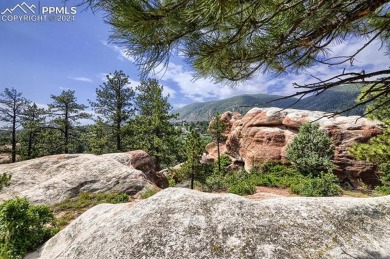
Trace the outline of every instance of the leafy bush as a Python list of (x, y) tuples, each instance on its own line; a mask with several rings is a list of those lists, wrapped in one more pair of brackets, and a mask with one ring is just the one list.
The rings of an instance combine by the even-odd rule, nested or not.
[(243, 181), (235, 183), (230, 186), (229, 185), (228, 191), (229, 193), (233, 193), (239, 195), (243, 195), (254, 194), (256, 191), (256, 186), (249, 180), (245, 181)]
[(294, 193), (305, 196), (324, 197), (332, 196), (336, 196), (341, 195), (342, 191), (340, 187), (337, 183), (338, 179), (334, 174), (330, 173), (326, 173), (319, 176), (320, 177), (312, 178), (307, 178), (300, 183), (295, 185), (291, 185), (290, 190), (293, 194)]
[[(228, 156), (223, 154), (223, 155), (220, 156), (221, 174), (222, 176), (226, 176), (229, 172), (229, 170), (227, 169), (231, 162), (229, 157)], [(214, 174), (218, 174), (218, 162), (217, 160), (214, 164), (213, 169)]]
[(167, 180), (168, 180), (169, 187), (175, 187), (176, 186), (176, 182), (174, 178), (171, 176), (167, 176)]
[(3, 173), (0, 177), (0, 190), (4, 187), (6, 187), (10, 185), (11, 175), (9, 175), (5, 173)]
[(319, 124), (313, 123), (308, 123), (301, 126), (299, 132), (288, 146), (286, 151), (287, 159), (293, 162), (302, 173), (306, 175), (318, 176), (322, 172), (327, 172), (333, 168), (332, 158), (333, 154), (332, 143), (329, 137), (324, 132), (319, 129)]
[(266, 163), (257, 170), (259, 171), (252, 172), (250, 177), (252, 182), (257, 186), (265, 186), (274, 187), (287, 188), (293, 185), (300, 183), (304, 177), (298, 170), (292, 167), (288, 167), (284, 165), (273, 163)]
[(141, 193), (140, 198), (142, 199), (146, 199), (154, 195), (160, 191), (160, 189), (154, 188), (149, 188), (147, 189)]
[(311, 179), (311, 175), (307, 176), (302, 175), (296, 168), (288, 167), (284, 165), (272, 163), (267, 163), (258, 168), (258, 171), (251, 173), (250, 178), (251, 182), (257, 186), (264, 186), (286, 188), (290, 187), (290, 192), (305, 196), (314, 196), (318, 197), (327, 196), (335, 196), (341, 194), (341, 190), (338, 184), (338, 178), (331, 173), (321, 174), (317, 177)]
[(380, 173), (380, 180), (382, 184), (382, 186), (377, 186), (375, 189), (375, 191), (385, 195), (389, 195), (390, 193), (390, 162), (386, 162), (379, 165)]
[(206, 178), (206, 180), (201, 186), (202, 191), (210, 192), (215, 191), (223, 191), (227, 189), (228, 187), (228, 185), (226, 181), (223, 176), (216, 174), (214, 174)]
[(4, 258), (23, 258), (26, 253), (36, 248), (55, 234), (58, 230), (56, 227), (54, 215), (47, 206), (39, 205), (38, 206), (30, 205), (26, 198), (17, 198), (15, 199), (6, 201), (0, 205), (0, 256)]
[(128, 202), (130, 198), (127, 194), (123, 193), (89, 193), (83, 192), (76, 197), (62, 201), (62, 202), (57, 204), (52, 207), (54, 213), (62, 215), (57, 219), (57, 226), (61, 229), (67, 225), (74, 219), (90, 208), (99, 204), (104, 203), (111, 203), (115, 204)]
[[(209, 176), (210, 177), (213, 173), (213, 165), (205, 164), (201, 164), (197, 169), (197, 170), (195, 174), (195, 180), (203, 184)], [(183, 163), (183, 164), (180, 169), (175, 169), (177, 170), (170, 169), (177, 178), (177, 181), (180, 183), (186, 181), (190, 179), (192, 174), (191, 169), (187, 163)]]

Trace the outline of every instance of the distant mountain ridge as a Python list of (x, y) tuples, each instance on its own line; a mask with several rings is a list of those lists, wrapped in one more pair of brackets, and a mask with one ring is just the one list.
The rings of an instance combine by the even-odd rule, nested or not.
[[(294, 104), (297, 100), (296, 98), (292, 98), (275, 101), (273, 101), (284, 96), (261, 94), (246, 94), (221, 100), (199, 103), (194, 103), (172, 111), (175, 113), (179, 113), (179, 121), (208, 121), (217, 112), (221, 113), (227, 111), (235, 111), (243, 114), (254, 107), (269, 107), (290, 108), (306, 110), (312, 110), (330, 112), (340, 112), (355, 105), (355, 101), (361, 90), (361, 86), (351, 85), (345, 85), (339, 87), (330, 89), (319, 95), (311, 96), (301, 100), (298, 103)], [(364, 111), (364, 107), (359, 107), (342, 114), (347, 116), (352, 115), (362, 115)]]

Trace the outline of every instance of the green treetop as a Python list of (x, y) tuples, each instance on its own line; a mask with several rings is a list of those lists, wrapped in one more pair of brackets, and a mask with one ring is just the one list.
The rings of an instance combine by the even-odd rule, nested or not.
[(161, 163), (168, 165), (173, 162), (173, 158), (177, 149), (177, 137), (178, 133), (174, 126), (170, 120), (177, 118), (177, 115), (169, 113), (172, 108), (168, 101), (168, 96), (163, 97), (163, 86), (158, 84), (157, 80), (153, 79), (149, 79), (144, 81), (136, 88), (138, 93), (135, 99), (135, 103), (137, 108), (137, 115), (135, 119), (133, 127), (134, 135), (138, 138), (135, 143), (137, 147), (145, 150), (156, 159), (156, 165)]
[(115, 71), (114, 74), (109, 74), (106, 76), (107, 80), (100, 87), (96, 89), (96, 102), (89, 101), (90, 103), (97, 113), (103, 116), (107, 123), (112, 127), (114, 136), (116, 143), (116, 151), (122, 151), (122, 140), (123, 136), (122, 127), (134, 114), (134, 108), (133, 99), (135, 94), (133, 89), (129, 87), (129, 77), (121, 71)]
[(77, 103), (77, 99), (75, 96), (75, 91), (69, 90), (65, 90), (59, 96), (51, 95), (52, 100), (53, 98), (53, 103), (49, 104), (49, 115), (55, 118), (52, 121), (52, 127), (57, 130), (61, 131), (61, 144), (63, 145), (63, 149), (62, 149), (64, 153), (69, 153), (69, 149), (71, 137), (71, 134), (74, 129), (74, 124), (80, 119), (90, 118), (90, 114), (81, 111), (87, 108), (85, 105), (79, 104)]
[(40, 108), (34, 103), (26, 108), (21, 118), (21, 122), (23, 129), (21, 132), (20, 142), (21, 146), (21, 157), (25, 159), (29, 159), (40, 156), (39, 146), (41, 135), (45, 127), (46, 112), (44, 108)]
[(6, 123), (4, 127), (6, 131), (11, 133), (11, 140), (12, 150), (11, 161), (12, 163), (16, 162), (16, 154), (17, 134), (17, 130), (20, 126), (20, 118), (23, 113), (29, 102), (28, 100), (22, 97), (22, 93), (18, 92), (15, 88), (8, 89), (10, 88), (5, 88), (4, 92), (0, 94), (0, 121)]
[[(145, 75), (160, 64), (167, 64), (172, 53), (180, 52), (197, 72), (199, 77), (210, 77), (218, 81), (226, 80), (235, 81), (248, 79), (257, 72), (272, 72), (276, 74), (301, 70), (313, 65), (339, 65), (340, 74), (332, 78), (325, 78), (316, 83), (303, 86), (306, 90), (296, 94), (316, 92), (341, 84), (360, 82), (364, 84), (373, 83), (384, 83), (380, 91), (389, 93), (390, 78), (390, 69), (386, 66), (374, 71), (342, 71), (346, 66), (351, 69), (357, 55), (364, 49), (378, 42), (388, 47), (390, 37), (389, 16), (389, 0), (338, 0), (326, 1), (296, 0), (218, 1), (204, 0), (200, 1), (188, 0), (153, 0), (147, 1), (129, 0), (83, 0), (93, 7), (107, 11), (106, 21), (113, 26), (112, 41), (123, 46), (141, 68)], [(348, 55), (334, 53), (330, 51), (330, 47), (341, 42), (347, 42), (354, 38), (360, 41), (360, 46)]]

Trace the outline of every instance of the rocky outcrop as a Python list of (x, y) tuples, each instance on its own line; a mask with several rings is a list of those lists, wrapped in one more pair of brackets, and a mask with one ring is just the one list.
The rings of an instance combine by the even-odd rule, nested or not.
[(166, 188), (169, 186), (168, 181), (166, 176), (157, 171), (155, 162), (153, 158), (149, 154), (142, 150), (133, 150), (135, 151), (130, 151), (126, 153), (119, 153), (105, 154), (101, 157), (113, 158), (119, 162), (125, 165), (129, 166), (133, 168), (141, 171), (145, 174), (148, 179), (161, 188)]
[[(154, 166), (153, 161), (144, 151), (132, 151), (127, 153), (117, 153), (101, 155), (100, 156), (89, 154), (67, 154), (50, 156), (9, 164), (0, 165), (0, 173), (7, 173), (12, 176), (10, 186), (0, 191), (0, 200), (10, 199), (15, 196), (26, 197), (33, 203), (44, 204), (54, 204), (77, 195), (81, 192), (124, 192), (130, 195), (134, 195), (146, 188), (153, 188), (153, 170)], [(141, 171), (145, 169), (145, 173)]]
[(60, 258), (64, 259), (125, 258), (298, 258), (390, 258), (390, 196), (375, 198), (278, 198), (270, 200), (255, 201), (230, 194), (208, 194), (186, 189), (169, 188), (148, 199), (135, 204), (99, 205), (87, 211), (47, 242), (37, 252), (27, 255), (28, 259), (47, 259)]
[[(370, 163), (355, 160), (348, 152), (348, 148), (357, 143), (365, 143), (373, 136), (380, 134), (382, 131), (382, 126), (379, 121), (374, 121), (356, 116), (344, 117), (346, 116), (330, 116), (331, 114), (320, 112), (290, 109), (282, 110), (279, 108), (253, 108), (245, 116), (240, 117), (236, 114), (229, 112), (222, 114), (221, 121), (228, 125), (228, 130), (226, 133), (227, 139), (220, 148), (225, 153), (232, 157), (232, 159), (245, 162), (245, 167), (248, 171), (254, 166), (267, 161), (283, 161), (286, 157), (286, 148), (293, 138), (298, 132), (299, 128), (303, 123), (310, 122), (315, 122), (319, 123), (321, 128), (330, 136), (335, 146), (334, 157), (334, 162), (336, 166), (335, 173), (341, 180), (347, 180), (355, 183), (360, 179), (367, 184), (374, 185), (379, 183), (375, 166)], [(209, 145), (207, 149), (209, 156), (216, 157), (216, 149), (215, 145)]]

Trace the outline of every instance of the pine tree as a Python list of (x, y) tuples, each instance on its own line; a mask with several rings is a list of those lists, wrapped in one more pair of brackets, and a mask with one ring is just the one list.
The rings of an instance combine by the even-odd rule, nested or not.
[(72, 135), (72, 131), (74, 131), (74, 126), (79, 119), (83, 119), (90, 118), (90, 114), (81, 111), (87, 108), (85, 105), (79, 104), (77, 103), (77, 99), (75, 96), (75, 91), (69, 90), (65, 90), (59, 96), (51, 95), (51, 98), (55, 101), (49, 105), (49, 112), (50, 116), (54, 117), (51, 127), (56, 130), (61, 131), (61, 136), (60, 143), (63, 145), (62, 152), (69, 153), (70, 142)]
[(113, 150), (115, 150), (115, 148), (112, 143), (110, 135), (111, 135), (111, 129), (110, 125), (109, 125), (102, 120), (99, 116), (95, 122), (95, 124), (91, 125), (87, 132), (87, 138), (89, 145), (89, 151), (95, 154), (101, 155), (100, 154), (108, 153)]
[(317, 176), (322, 172), (327, 172), (331, 170), (333, 166), (332, 160), (333, 156), (333, 149), (332, 142), (328, 136), (319, 128), (319, 124), (315, 123), (306, 123), (301, 126), (298, 133), (287, 147), (286, 152), (287, 159), (293, 162), (303, 174)]
[(20, 133), (21, 155), (22, 159), (29, 159), (34, 158), (39, 156), (39, 148), (38, 144), (40, 140), (40, 135), (45, 127), (46, 112), (44, 108), (40, 108), (34, 103), (28, 106), (21, 117), (21, 124), (23, 128)]
[(163, 97), (163, 86), (158, 84), (157, 80), (153, 79), (149, 79), (142, 82), (136, 89), (139, 92), (135, 99), (135, 103), (137, 108), (137, 114), (132, 128), (137, 139), (135, 143), (137, 147), (146, 151), (155, 158), (156, 165), (169, 165), (174, 161), (175, 153), (177, 153), (177, 137), (178, 133), (171, 121), (172, 120), (177, 118), (177, 114), (171, 114), (169, 113), (172, 108), (168, 101), (168, 96)]
[(114, 136), (116, 143), (116, 150), (119, 151), (123, 150), (122, 144), (123, 132), (122, 128), (124, 124), (128, 122), (130, 118), (134, 115), (134, 108), (133, 99), (135, 94), (133, 89), (129, 87), (129, 77), (121, 71), (115, 71), (114, 74), (108, 74), (106, 77), (108, 82), (104, 82), (100, 87), (96, 89), (96, 102), (89, 101), (91, 105), (97, 113), (104, 117), (105, 121), (112, 127)]
[(202, 166), (200, 162), (200, 160), (204, 150), (204, 146), (201, 139), (200, 134), (196, 131), (192, 129), (188, 137), (187, 136), (186, 147), (186, 161), (184, 166), (190, 168), (191, 172), (191, 189), (193, 189), (194, 185), (194, 181), (196, 173), (200, 171)]
[[(370, 162), (377, 164), (380, 170), (380, 179), (386, 190), (386, 193), (390, 194), (390, 105), (388, 97), (385, 95), (377, 99), (366, 107), (366, 112), (371, 119), (383, 121), (385, 127), (383, 133), (370, 139), (368, 144), (357, 144), (348, 150), (358, 159)], [(364, 102), (371, 98), (371, 94), (367, 90), (373, 86), (368, 86), (360, 95), (357, 100), (359, 102)], [(377, 109), (375, 108), (381, 105), (381, 109)]]
[(223, 134), (226, 129), (226, 125), (220, 120), (221, 115), (218, 113), (217, 113), (210, 122), (209, 125), (208, 130), (217, 144), (217, 150), (218, 168), (218, 172), (220, 175), (221, 171), (220, 152), (220, 143), (225, 137)]
[(17, 137), (17, 129), (20, 125), (20, 118), (28, 104), (30, 102), (22, 96), (22, 93), (18, 92), (15, 88), (8, 89), (10, 88), (5, 88), (4, 92), (0, 94), (0, 121), (6, 122), (6, 126), (2, 128), (11, 133), (11, 146), (12, 144), (11, 153), (11, 161), (12, 163), (16, 162), (16, 155), (17, 149), (16, 151)]
[[(218, 81), (236, 82), (249, 79), (257, 73), (264, 72), (276, 74), (302, 71), (311, 66), (333, 66), (340, 74), (330, 78), (322, 78), (318, 83), (302, 85), (303, 91), (298, 91), (296, 95), (314, 93), (347, 83), (382, 83), (381, 88), (371, 92), (375, 94), (374, 99), (390, 91), (390, 70), (387, 65), (372, 71), (357, 70), (353, 65), (357, 55), (365, 49), (372, 47), (379, 42), (384, 46), (388, 46), (390, 37), (390, 27), (388, 26), (389, 0), (339, 0), (325, 1), (297, 0), (282, 1), (278, 0), (254, 1), (193, 1), (189, 0), (143, 1), (113, 0), (109, 3), (104, 0), (85, 0), (93, 7), (104, 10), (107, 14), (106, 19), (113, 28), (112, 39), (122, 45), (135, 60), (145, 76), (159, 65), (168, 63), (172, 54), (180, 51), (197, 73), (198, 77), (212, 78)], [(341, 43), (347, 43), (354, 38), (359, 46), (346, 55), (330, 51), (331, 46)]]

